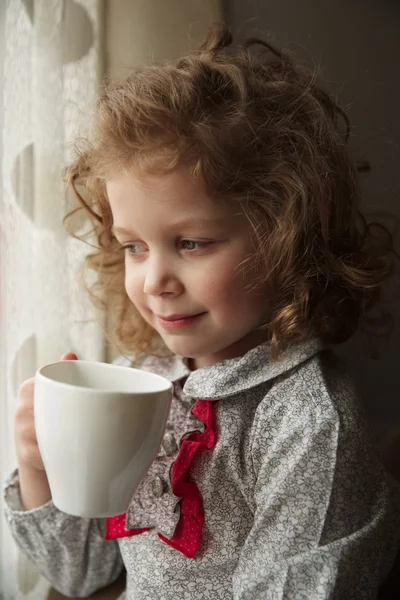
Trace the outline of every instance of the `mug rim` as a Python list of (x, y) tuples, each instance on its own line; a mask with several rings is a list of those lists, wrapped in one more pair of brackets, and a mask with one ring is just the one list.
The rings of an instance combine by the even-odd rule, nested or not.
[[(126, 366), (107, 363), (101, 361), (85, 360), (76, 360), (72, 361), (64, 360), (58, 360), (41, 366), (36, 370), (35, 379), (42, 379), (51, 384), (53, 384), (76, 390), (81, 390), (87, 393), (104, 394), (104, 395), (112, 393), (129, 396), (135, 393), (139, 393), (142, 395), (152, 395), (167, 392), (173, 390), (173, 383), (163, 376), (153, 372)], [(164, 383), (165, 387), (161, 389), (150, 391), (145, 391), (135, 392), (134, 390), (128, 391), (87, 387), (56, 380), (42, 372), (61, 363), (68, 363), (70, 362), (85, 364), (103, 365), (102, 367), (128, 370), (131, 374), (132, 371), (154, 377)]]

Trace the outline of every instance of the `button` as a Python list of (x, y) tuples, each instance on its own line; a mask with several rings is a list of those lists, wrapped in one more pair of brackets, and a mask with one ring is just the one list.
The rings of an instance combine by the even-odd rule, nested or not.
[(172, 456), (177, 452), (178, 448), (177, 442), (175, 438), (172, 434), (168, 433), (164, 436), (164, 438), (162, 444), (163, 448), (168, 456)]
[(151, 484), (152, 492), (154, 497), (158, 498), (162, 497), (162, 496), (166, 490), (166, 486), (164, 482), (160, 477), (156, 476), (152, 481)]

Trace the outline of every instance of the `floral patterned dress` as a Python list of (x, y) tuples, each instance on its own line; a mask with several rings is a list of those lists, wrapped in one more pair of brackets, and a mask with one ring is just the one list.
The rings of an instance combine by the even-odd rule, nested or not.
[(17, 543), (54, 587), (66, 595), (86, 596), (116, 579), (125, 566), (127, 573), (126, 600), (319, 600), (324, 599), (367, 600), (376, 598), (378, 587), (389, 571), (400, 543), (400, 496), (398, 487), (384, 471), (370, 438), (357, 394), (338, 357), (313, 339), (285, 351), (278, 361), (271, 360), (269, 344), (260, 345), (239, 358), (227, 360), (191, 372), (183, 358), (120, 357), (115, 364), (138, 367), (167, 377), (174, 385), (174, 396), (161, 449), (132, 499), (128, 513), (107, 519), (82, 519), (62, 513), (50, 501), (45, 506), (22, 512), (17, 471), (10, 476), (5, 488), (6, 516)]

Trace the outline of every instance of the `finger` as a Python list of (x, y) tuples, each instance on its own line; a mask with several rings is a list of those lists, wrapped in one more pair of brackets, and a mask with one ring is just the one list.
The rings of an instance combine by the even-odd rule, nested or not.
[(75, 353), (71, 352), (66, 352), (68, 353), (63, 354), (61, 358), (61, 360), (78, 360), (78, 358)]

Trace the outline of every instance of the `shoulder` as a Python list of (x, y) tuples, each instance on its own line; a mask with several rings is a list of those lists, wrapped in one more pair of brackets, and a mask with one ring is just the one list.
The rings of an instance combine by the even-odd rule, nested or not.
[(349, 374), (343, 361), (331, 350), (324, 350), (319, 352), (306, 361), (277, 377), (273, 382), (259, 406), (260, 417), (271, 410), (276, 410), (281, 414), (287, 413), (288, 416), (295, 413), (309, 412), (319, 414), (337, 416), (344, 410), (350, 413), (354, 411), (358, 413), (359, 409), (359, 397), (353, 381)]
[(118, 366), (131, 367), (133, 366), (134, 357), (132, 356), (124, 355), (120, 355), (114, 359), (111, 364)]
[(253, 424), (253, 446), (265, 445), (270, 431), (277, 445), (280, 441), (291, 439), (293, 444), (307, 445), (324, 431), (326, 439), (338, 440), (339, 434), (344, 430), (360, 433), (360, 423), (364, 422), (365, 418), (354, 383), (348, 374), (344, 363), (330, 350), (323, 350), (291, 370), (281, 375), (274, 380), (257, 408)]
[(114, 360), (112, 364), (120, 366), (130, 367), (146, 371), (152, 372), (165, 377), (172, 381), (179, 378), (186, 373), (187, 369), (183, 363), (181, 358), (174, 355), (160, 356), (142, 353), (135, 355), (120, 355)]
[(267, 392), (258, 406), (253, 423), (249, 448), (253, 469), (256, 479), (262, 474), (270, 479), (288, 478), (295, 472), (312, 474), (314, 480), (323, 479), (325, 485), (338, 490), (337, 495), (348, 493), (347, 486), (353, 494), (354, 486), (364, 490), (372, 489), (383, 477), (382, 467), (358, 394), (341, 361), (331, 352), (323, 351), (293, 371), (278, 378)]
[(165, 367), (170, 366), (173, 361), (173, 357), (160, 357), (152, 355), (142, 354), (136, 355), (120, 355), (114, 360), (112, 364), (119, 366), (123, 366), (130, 367), (143, 370), (151, 370)]

